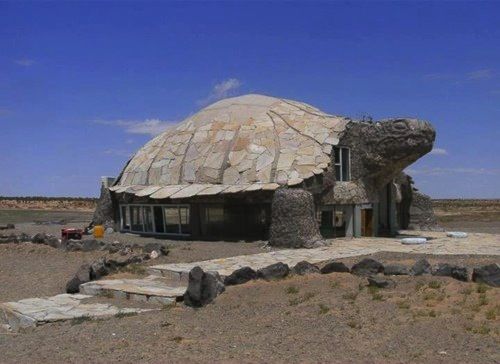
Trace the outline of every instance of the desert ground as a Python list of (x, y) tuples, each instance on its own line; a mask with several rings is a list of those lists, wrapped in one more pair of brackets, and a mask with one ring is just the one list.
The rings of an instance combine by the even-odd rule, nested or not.
[[(374, 289), (366, 286), (366, 279), (346, 273), (333, 273), (324, 275), (293, 276), (273, 282), (257, 281), (230, 287), (211, 304), (199, 309), (192, 309), (181, 304), (158, 306), (156, 311), (132, 316), (123, 316), (100, 320), (77, 320), (48, 324), (16, 333), (0, 330), (0, 362), (166, 362), (339, 362), (462, 362), (473, 363), (500, 362), (500, 290), (496, 288), (446, 277), (424, 276), (394, 276), (397, 286), (391, 289)], [(0, 302), (64, 293), (65, 285), (81, 264), (103, 256), (105, 252), (64, 252), (44, 245), (24, 244), (0, 244)], [(436, 201), (436, 212), (440, 222), (446, 229), (493, 234), (500, 234), (500, 201), (448, 201)], [(92, 218), (89, 209), (53, 211), (7, 209), (0, 211), (0, 224), (16, 223), (16, 231), (31, 234), (41, 231), (59, 235), (63, 226), (83, 226)], [(169, 248), (169, 255), (159, 258), (153, 264), (195, 261), (265, 252), (264, 242), (190, 242), (159, 240)], [(397, 263), (409, 266), (419, 258), (425, 257), (433, 264), (440, 262), (454, 263), (470, 267), (499, 262), (498, 255), (449, 255), (439, 256), (398, 253), (378, 253), (370, 256), (384, 263)], [(115, 233), (107, 235), (105, 239), (141, 244), (155, 239)], [(116, 277), (145, 275), (144, 270), (138, 268), (117, 273)], [(363, 256), (340, 259), (349, 266), (358, 262)]]

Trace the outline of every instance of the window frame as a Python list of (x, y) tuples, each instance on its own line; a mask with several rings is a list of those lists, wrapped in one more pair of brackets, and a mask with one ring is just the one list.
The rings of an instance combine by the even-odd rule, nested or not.
[[(347, 182), (351, 181), (351, 151), (349, 147), (339, 146), (335, 146), (333, 149), (334, 154), (333, 161), (334, 167), (336, 171), (338, 165), (340, 174), (335, 173), (335, 177), (337, 182)], [(348, 174), (348, 178), (344, 179), (343, 172), (343, 159), (344, 150), (348, 150), (348, 154), (347, 163), (348, 163), (347, 168)], [(338, 163), (335, 161), (337, 151), (338, 153), (338, 158), (339, 162)]]
[[(120, 218), (120, 231), (127, 232), (142, 234), (155, 235), (182, 236), (190, 236), (191, 232), (187, 233), (183, 233), (181, 227), (180, 208), (187, 208), (189, 217), (188, 224), (186, 225), (191, 225), (191, 210), (189, 204), (141, 204), (136, 203), (132, 204), (119, 204)], [(142, 221), (143, 231), (132, 230), (132, 224), (129, 225), (129, 229), (125, 229), (123, 224), (124, 220), (122, 208), (126, 208), (126, 214), (130, 215), (131, 210), (130, 207), (142, 207)], [(167, 207), (176, 208), (179, 215), (178, 233), (166, 232), (166, 222), (164, 210)], [(156, 232), (156, 222), (154, 216), (154, 207), (161, 207), (163, 212), (163, 226), (164, 232)], [(153, 231), (146, 231), (146, 218), (145, 209), (149, 208), (151, 213), (152, 221), (152, 225)]]

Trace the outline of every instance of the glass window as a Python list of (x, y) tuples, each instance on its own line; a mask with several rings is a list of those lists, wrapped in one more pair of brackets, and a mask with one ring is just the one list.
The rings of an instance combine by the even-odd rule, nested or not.
[(335, 168), (335, 175), (337, 181), (350, 181), (350, 152), (349, 148), (341, 147), (333, 147), (334, 154)]
[(191, 234), (190, 217), (190, 210), (189, 206), (169, 205), (170, 206), (134, 205), (121, 206), (121, 213), (122, 229), (137, 232), (151, 232), (173, 234)]
[(190, 212), (188, 207), (179, 207), (180, 219), (180, 226), (181, 230), (180, 232), (184, 234), (189, 233), (190, 233)]
[(142, 210), (143, 210), (142, 206), (130, 206), (131, 224), (131, 230), (134, 231), (144, 231)]
[(125, 230), (130, 230), (130, 216), (128, 212), (128, 206), (122, 206), (121, 209), (121, 215), (122, 229)]
[(150, 206), (144, 206), (144, 231), (147, 232), (153, 232), (153, 221), (152, 210)]
[(222, 236), (224, 231), (224, 210), (223, 206), (207, 206), (205, 209), (205, 215), (204, 224), (206, 228), (205, 235), (218, 236)]
[(173, 207), (166, 207), (164, 208), (164, 212), (166, 228), (166, 233), (172, 233), (177, 234), (181, 231), (179, 231), (180, 225), (180, 219), (179, 210), (177, 206)]

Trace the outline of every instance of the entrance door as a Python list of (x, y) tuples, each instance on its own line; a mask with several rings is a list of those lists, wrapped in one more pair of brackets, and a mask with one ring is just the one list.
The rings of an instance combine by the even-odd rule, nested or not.
[(364, 236), (373, 236), (373, 209), (362, 209), (361, 212), (361, 235)]
[(334, 233), (333, 217), (334, 211), (332, 210), (325, 210), (321, 211), (321, 222), (320, 231), (321, 235), (325, 238), (333, 238), (335, 234)]

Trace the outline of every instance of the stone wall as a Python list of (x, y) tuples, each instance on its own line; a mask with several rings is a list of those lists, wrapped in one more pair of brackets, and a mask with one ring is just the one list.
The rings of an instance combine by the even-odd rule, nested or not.
[(430, 197), (422, 193), (413, 190), (412, 200), (409, 211), (410, 219), (409, 229), (420, 230), (442, 231), (443, 229), (439, 226), (433, 210), (432, 201)]
[(100, 196), (95, 209), (92, 222), (95, 225), (103, 225), (114, 228), (114, 215), (113, 202), (111, 192), (102, 184), (101, 189)]

